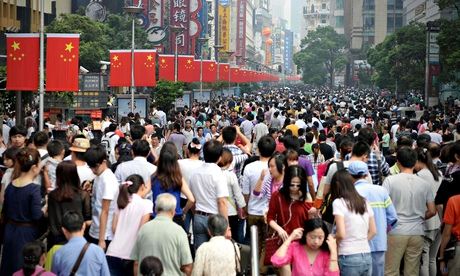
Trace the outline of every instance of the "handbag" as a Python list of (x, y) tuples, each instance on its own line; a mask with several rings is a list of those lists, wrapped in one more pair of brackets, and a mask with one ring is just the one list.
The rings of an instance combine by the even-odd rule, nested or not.
[[(232, 243), (234, 248), (235, 256), (235, 267), (236, 275), (239, 276), (247, 275), (248, 273), (250, 262), (251, 254), (251, 250), (250, 246), (238, 243), (233, 240), (231, 240)], [(236, 252), (236, 247), (238, 247), (240, 252), (239, 256), (237, 252), (237, 250)]]
[[(277, 235), (276, 231), (273, 230), (273, 234), (265, 240), (265, 248), (264, 265), (271, 265), (271, 258), (282, 244), (283, 242), (281, 238)], [(287, 222), (283, 224), (282, 228), (284, 228), (290, 221), (292, 217), (291, 207), (292, 207), (293, 202), (291, 202), (289, 206), (289, 218)], [(281, 220), (284, 221), (284, 218), (283, 213), (281, 209), (281, 194), (278, 198), (280, 206), (281, 214)]]

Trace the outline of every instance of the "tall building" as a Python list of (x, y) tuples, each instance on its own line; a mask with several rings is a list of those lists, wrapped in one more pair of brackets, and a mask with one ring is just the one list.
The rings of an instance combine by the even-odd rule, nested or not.
[(448, 9), (441, 11), (438, 6), (434, 0), (403, 0), (403, 10), (404, 12), (403, 16), (403, 20), (404, 26), (412, 22), (417, 22), (425, 24), (430, 21), (434, 21), (440, 19), (453, 19), (454, 14), (452, 9)]
[(392, 33), (403, 26), (403, 0), (344, 0), (344, 32), (350, 43), (350, 49), (352, 52), (361, 50), (364, 45), (375, 45), (381, 43), (385, 39), (386, 35)]
[(329, 26), (331, 17), (330, 8), (330, 0), (306, 0), (306, 4), (303, 8), (303, 13), (305, 21), (305, 25), (304, 30), (300, 33), (303, 37), (312, 31), (315, 31), (318, 27), (323, 26)]

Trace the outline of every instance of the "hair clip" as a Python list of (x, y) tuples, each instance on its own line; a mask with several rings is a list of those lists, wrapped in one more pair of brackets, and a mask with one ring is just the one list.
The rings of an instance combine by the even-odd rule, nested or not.
[(33, 161), (33, 157), (30, 153), (28, 156), (29, 161)]
[(200, 150), (202, 146), (201, 144), (195, 144), (192, 142), (191, 141), (190, 146), (191, 148), (195, 148)]
[(128, 187), (132, 185), (134, 183), (131, 181), (126, 181), (121, 184), (124, 185)]

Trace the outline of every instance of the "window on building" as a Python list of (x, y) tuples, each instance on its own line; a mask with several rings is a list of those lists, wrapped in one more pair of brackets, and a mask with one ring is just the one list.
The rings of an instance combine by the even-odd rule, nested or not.
[(375, 30), (375, 19), (374, 15), (365, 15), (363, 18), (363, 25), (364, 32), (371, 33), (373, 33)]
[(402, 10), (403, 8), (403, 0), (395, 0), (395, 8), (398, 10)]
[(344, 0), (336, 0), (336, 10), (343, 10), (344, 8)]
[(326, 8), (326, 3), (322, 3), (322, 9), (325, 10)]
[(311, 7), (311, 13), (314, 13), (315, 11), (314, 4), (312, 4)]
[(363, 11), (374, 11), (375, 9), (375, 1), (373, 0), (364, 0), (363, 5)]
[(343, 28), (344, 26), (344, 16), (336, 16), (335, 19), (335, 27), (338, 28)]
[(396, 14), (395, 17), (395, 28), (396, 30), (402, 27), (403, 25), (403, 15), (401, 14)]
[(393, 11), (395, 8), (395, 0), (387, 0), (387, 10), (389, 11)]
[(395, 29), (394, 14), (388, 14), (387, 17), (387, 34), (393, 33)]

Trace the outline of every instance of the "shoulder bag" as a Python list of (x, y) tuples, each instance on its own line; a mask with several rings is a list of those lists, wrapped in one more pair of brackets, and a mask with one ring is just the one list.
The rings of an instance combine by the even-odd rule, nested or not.
[(77, 271), (78, 271), (79, 267), (86, 252), (90, 244), (91, 243), (87, 242), (82, 249), (71, 271), (70, 276), (75, 276)]

